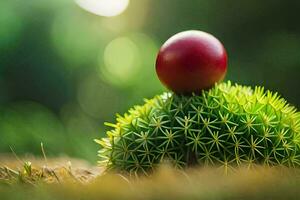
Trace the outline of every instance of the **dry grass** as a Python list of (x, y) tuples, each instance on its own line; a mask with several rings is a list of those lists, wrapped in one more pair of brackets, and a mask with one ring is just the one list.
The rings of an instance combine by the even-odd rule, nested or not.
[(281, 167), (275, 168), (265, 168), (257, 166), (251, 169), (243, 168), (234, 171), (214, 168), (201, 168), (182, 171), (173, 170), (167, 166), (163, 166), (149, 177), (127, 177), (116, 173), (104, 174), (102, 169), (90, 165), (83, 161), (66, 158), (52, 159), (47, 160), (47, 162), (31, 158), (31, 164), (27, 162), (20, 163), (20, 161), (3, 157), (0, 161), (1, 165), (0, 172), (0, 192), (2, 200), (17, 199), (27, 200), (32, 199), (78, 200), (123, 199), (133, 200), (138, 199), (155, 199), (159, 200), (164, 199), (182, 199), (186, 200), (191, 199), (300, 199), (300, 169), (289, 169)]
[[(7, 156), (0, 156), (0, 181), (5, 184), (26, 183), (35, 185), (42, 182), (47, 183), (59, 183), (68, 181), (72, 180), (76, 182), (88, 182), (93, 179), (100, 174), (103, 170), (95, 166), (91, 166), (90, 164), (85, 161), (76, 159), (72, 159), (67, 157), (63, 157), (52, 159), (39, 159), (32, 157), (24, 159), (14, 158)], [(31, 160), (29, 161), (23, 161), (25, 160)]]

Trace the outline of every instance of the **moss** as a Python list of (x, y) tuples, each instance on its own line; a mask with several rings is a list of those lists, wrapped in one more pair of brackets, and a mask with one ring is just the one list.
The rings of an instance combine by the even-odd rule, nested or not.
[(107, 137), (97, 141), (102, 147), (99, 153), (100, 163), (108, 168), (135, 173), (146, 173), (152, 170), (162, 161), (167, 160), (177, 168), (182, 168), (193, 165), (207, 166), (212, 165), (234, 166), (261, 164), (269, 166), (280, 165), (295, 167), (300, 165), (300, 114), (295, 107), (290, 105), (276, 93), (265, 91), (263, 87), (252, 88), (227, 82), (216, 85), (208, 91), (204, 91), (199, 95), (184, 96), (171, 93), (165, 93), (149, 100), (145, 100), (145, 104), (141, 106), (135, 106), (122, 116), (118, 115), (116, 124), (105, 123), (113, 129), (107, 132)]

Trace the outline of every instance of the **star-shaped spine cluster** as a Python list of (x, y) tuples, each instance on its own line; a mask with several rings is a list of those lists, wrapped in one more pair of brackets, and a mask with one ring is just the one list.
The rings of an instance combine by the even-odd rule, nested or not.
[(204, 91), (199, 95), (186, 96), (167, 93), (157, 96), (149, 100), (145, 100), (145, 104), (141, 106), (135, 106), (122, 116), (118, 115), (116, 124), (106, 123), (114, 129), (107, 132), (107, 137), (97, 141), (103, 148), (99, 151), (100, 163), (108, 168), (135, 173), (147, 173), (155, 168), (161, 162), (167, 160), (177, 168), (181, 168), (193, 165), (209, 166), (214, 165), (227, 167), (250, 166), (257, 164), (261, 164), (269, 166), (282, 165), (294, 167), (300, 165), (300, 114), (295, 107), (290, 105), (276, 93), (266, 91), (261, 87), (252, 88), (226, 82), (217, 85), (208, 91)]

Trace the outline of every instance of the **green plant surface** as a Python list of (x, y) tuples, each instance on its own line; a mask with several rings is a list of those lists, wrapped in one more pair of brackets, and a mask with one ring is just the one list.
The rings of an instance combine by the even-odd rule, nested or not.
[(133, 173), (147, 173), (155, 168), (160, 162), (167, 161), (177, 168), (183, 168), (194, 165), (207, 166), (222, 166), (229, 168), (245, 165), (249, 167), (258, 164), (269, 166), (280, 165), (295, 167), (300, 165), (300, 113), (277, 93), (265, 91), (263, 87), (252, 88), (228, 82), (217, 84), (213, 88), (198, 95), (184, 96), (171, 93), (166, 93), (145, 101), (145, 105), (135, 106), (122, 116), (117, 114), (116, 124), (105, 123), (114, 129), (107, 132), (107, 138), (95, 141), (103, 147), (99, 150), (100, 164), (105, 166), (109, 169)]

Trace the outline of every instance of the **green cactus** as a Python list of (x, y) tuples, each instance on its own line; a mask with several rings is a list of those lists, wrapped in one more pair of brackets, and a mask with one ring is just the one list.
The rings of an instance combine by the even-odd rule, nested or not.
[(180, 168), (193, 165), (208, 166), (214, 165), (235, 166), (261, 164), (269, 166), (280, 165), (295, 167), (300, 165), (300, 114), (295, 107), (290, 105), (276, 93), (265, 91), (263, 87), (255, 87), (255, 89), (227, 82), (216, 85), (208, 91), (204, 91), (199, 95), (184, 96), (171, 93), (165, 93), (149, 100), (145, 100), (145, 104), (141, 106), (135, 106), (123, 116), (118, 115), (116, 124), (106, 123), (114, 129), (107, 132), (107, 137), (97, 141), (103, 148), (99, 151), (100, 163), (110, 169), (138, 173), (146, 173), (154, 169), (163, 160), (169, 160), (175, 167)]

